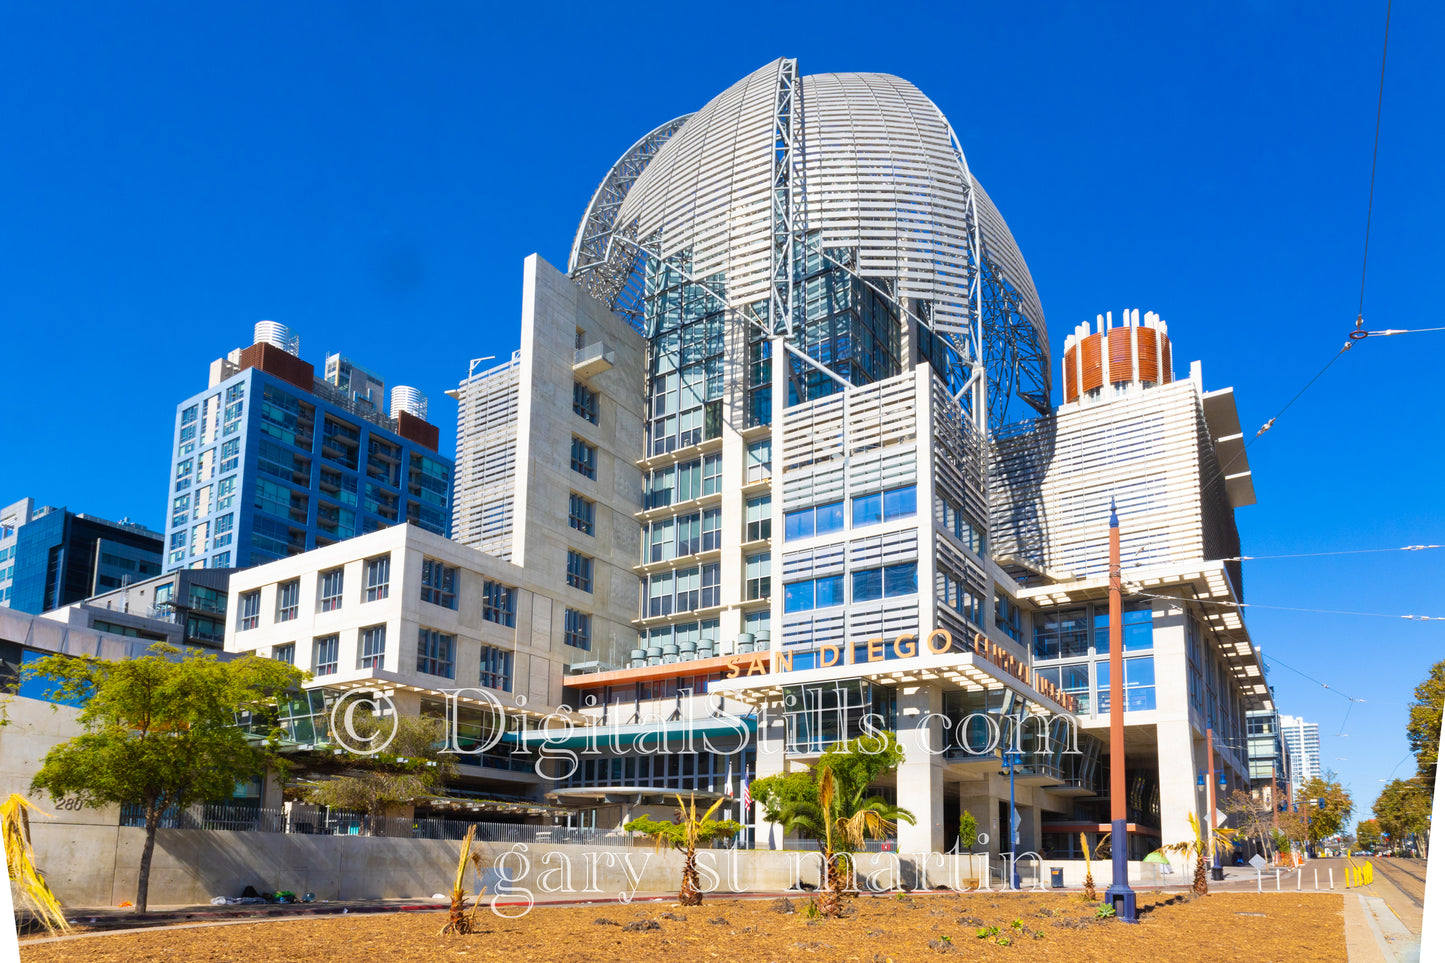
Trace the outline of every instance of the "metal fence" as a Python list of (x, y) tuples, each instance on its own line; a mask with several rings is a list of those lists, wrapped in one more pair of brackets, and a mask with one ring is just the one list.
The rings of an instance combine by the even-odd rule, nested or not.
[[(428, 817), (375, 817), (345, 810), (298, 811), (250, 806), (243, 803), (209, 803), (195, 805), (183, 810), (172, 807), (163, 813), (159, 828), (327, 835), (375, 836), (379, 837), (460, 840), (469, 826), (477, 826), (475, 840), (482, 842), (545, 844), (564, 843), (629, 847), (632, 842), (633, 834), (618, 830), (581, 829), (562, 826), (513, 824)], [(121, 808), (120, 826), (143, 827), (145, 823), (143, 806), (127, 805)]]

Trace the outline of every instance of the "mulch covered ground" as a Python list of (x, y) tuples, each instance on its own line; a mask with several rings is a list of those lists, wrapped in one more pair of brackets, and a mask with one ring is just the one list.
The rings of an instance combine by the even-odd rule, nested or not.
[(189, 961), (422, 963), (504, 960), (508, 963), (651, 963), (810, 960), (910, 963), (964, 959), (1070, 963), (1165, 963), (1346, 961), (1340, 895), (1217, 893), (1201, 898), (1141, 893), (1139, 926), (1095, 917), (1097, 906), (1074, 894), (1041, 893), (1014, 895), (969, 893), (907, 896), (862, 896), (848, 901), (849, 916), (838, 920), (809, 919), (808, 901), (710, 899), (700, 907), (682, 908), (670, 902), (534, 908), (521, 918), (503, 919), (483, 909), (474, 935), (438, 936), (446, 915), (427, 912), (287, 920), (112, 934), (22, 947), (23, 963), (137, 963), (141, 961)]

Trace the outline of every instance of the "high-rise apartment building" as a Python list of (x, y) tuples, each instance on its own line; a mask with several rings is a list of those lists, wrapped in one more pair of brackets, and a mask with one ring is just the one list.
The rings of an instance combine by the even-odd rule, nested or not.
[(1310, 780), (1321, 776), (1319, 726), (1300, 717), (1281, 715), (1279, 719), (1280, 730), (1288, 751), (1289, 782), (1297, 790)]
[(160, 573), (162, 540), (160, 534), (126, 519), (116, 522), (49, 506), (39, 506), (29, 497), (0, 509), (0, 605), (38, 614)]
[(316, 377), (312, 366), (287, 349), (299, 347), (299, 339), (282, 325), (266, 321), (257, 325), (255, 343), (212, 363), (208, 387), (177, 405), (165, 545), (165, 569), (245, 567), (284, 557), (406, 521), (443, 536), (449, 531), (453, 461), (438, 452), (438, 429), (410, 411), (393, 411), (389, 418), (381, 406), (384, 387), (381, 380), (336, 354), (327, 358), (327, 379)]

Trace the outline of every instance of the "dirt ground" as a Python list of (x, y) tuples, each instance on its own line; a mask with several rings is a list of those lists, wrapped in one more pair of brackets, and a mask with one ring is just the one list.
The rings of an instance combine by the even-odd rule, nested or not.
[[(1052, 894), (956, 894), (859, 897), (850, 901), (848, 918), (826, 921), (808, 919), (808, 900), (793, 898), (790, 914), (779, 901), (715, 899), (686, 910), (670, 902), (534, 908), (518, 919), (504, 919), (482, 910), (477, 934), (459, 937), (438, 936), (446, 915), (428, 912), (287, 920), (112, 934), (21, 948), (22, 963), (137, 963), (141, 961), (244, 961), (248, 963), (323, 963), (362, 960), (390, 963), (505, 960), (509, 963), (557, 963), (820, 960), (865, 963), (945, 962), (948, 958), (1061, 963), (1205, 963), (1231, 961), (1242, 963), (1346, 963), (1340, 895), (1218, 893), (1199, 899), (1141, 893), (1139, 926), (1095, 918), (1096, 904), (1085, 904), (1078, 895)], [(978, 929), (992, 927), (998, 932), (980, 939)]]

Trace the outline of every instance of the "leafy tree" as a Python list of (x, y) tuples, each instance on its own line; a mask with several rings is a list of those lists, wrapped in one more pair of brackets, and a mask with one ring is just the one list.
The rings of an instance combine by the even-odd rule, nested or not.
[(1381, 847), (1383, 841), (1381, 825), (1377, 819), (1371, 819), (1358, 822), (1356, 829), (1356, 844), (1361, 850), (1373, 851)]
[(1233, 840), (1236, 833), (1234, 829), (1216, 829), (1212, 834), (1203, 828), (1192, 811), (1188, 815), (1190, 826), (1195, 838), (1161, 847), (1158, 851), (1162, 853), (1194, 856), (1196, 860), (1193, 889), (1196, 894), (1203, 895), (1208, 894), (1208, 885), (1206, 868), (1207, 862), (1217, 853), (1221, 853), (1233, 846)]
[(642, 816), (623, 825), (625, 830), (645, 833), (652, 837), (659, 847), (666, 844), (684, 853), (684, 865), (678, 901), (685, 906), (698, 906), (704, 901), (696, 865), (696, 850), (699, 843), (707, 843), (716, 838), (732, 838), (743, 826), (735, 820), (713, 820), (712, 816), (725, 800), (720, 798), (699, 818), (694, 794), (686, 805), (679, 794), (675, 822), (659, 821)]
[[(785, 833), (793, 833), (822, 842), (821, 823), (816, 817), (820, 806), (820, 775), (824, 768), (833, 772), (835, 798), (848, 809), (855, 810), (868, 799), (866, 790), (879, 777), (894, 770), (903, 762), (904, 753), (891, 732), (876, 736), (863, 736), (836, 745), (821, 755), (813, 769), (761, 778), (751, 784), (752, 797), (760, 803), (766, 820), (781, 825)], [(870, 800), (885, 808), (889, 805), (881, 800)], [(913, 822), (910, 813), (906, 821)]]
[[(1307, 812), (1307, 837), (1310, 842), (1317, 843), (1340, 832), (1354, 810), (1352, 798), (1339, 782), (1330, 781), (1325, 778), (1314, 777), (1305, 784), (1297, 795), (1299, 813)], [(1326, 772), (1327, 777), (1334, 775)]]
[(1427, 856), (1432, 797), (1426, 790), (1420, 777), (1409, 780), (1394, 780), (1383, 789), (1372, 807), (1382, 833), (1388, 833), (1386, 844), (1389, 848), (1399, 848), (1410, 834), (1415, 834), (1419, 843), (1422, 857)]
[(237, 713), (273, 706), (276, 695), (298, 684), (305, 676), (299, 670), (278, 661), (251, 656), (228, 662), (190, 650), (183, 654), (171, 646), (157, 645), (144, 657), (112, 662), (57, 655), (35, 661), (25, 671), (55, 683), (50, 694), (81, 706), (78, 718), (83, 733), (50, 750), (32, 781), (32, 790), (47, 791), (53, 798), (76, 797), (88, 804), (134, 804), (143, 807), (146, 836), (140, 860), (135, 908), (137, 913), (146, 912), (150, 869), (157, 830), (167, 808), (184, 808), (204, 800), (231, 798), (238, 782), (264, 772), (268, 757), (266, 747), (254, 745), (237, 723)]
[(371, 817), (371, 835), (383, 835), (385, 813), (389, 809), (418, 801), (434, 794), (455, 771), (453, 756), (443, 751), (446, 737), (443, 720), (425, 717), (358, 715), (354, 719), (354, 727), (361, 740), (369, 740), (379, 734), (383, 737), (395, 726), (395, 733), (383, 751), (370, 755), (350, 753), (344, 756), (314, 757), (301, 763), (313, 776), (327, 768), (341, 770), (329, 778), (308, 783), (301, 792), (305, 799), (314, 804), (361, 812)]
[(1273, 814), (1269, 806), (1264, 805), (1249, 792), (1242, 789), (1235, 789), (1222, 806), (1224, 811), (1234, 817), (1236, 830), (1241, 837), (1257, 839), (1262, 850), (1266, 848), (1266, 842), (1273, 827)]
[(978, 836), (977, 831), (977, 820), (970, 811), (964, 810), (960, 818), (959, 827), (959, 839), (961, 844), (965, 844), (969, 853), (977, 843)]
[(1415, 701), (1411, 703), (1407, 731), (1409, 745), (1417, 760), (1418, 774), (1424, 780), (1423, 785), (1426, 791), (1433, 794), (1434, 789), (1441, 735), (1442, 714), (1445, 714), (1445, 659), (1433, 665), (1425, 680), (1415, 688)]

